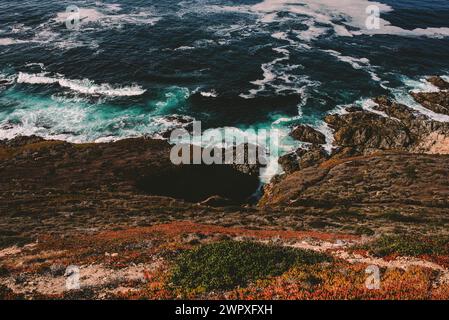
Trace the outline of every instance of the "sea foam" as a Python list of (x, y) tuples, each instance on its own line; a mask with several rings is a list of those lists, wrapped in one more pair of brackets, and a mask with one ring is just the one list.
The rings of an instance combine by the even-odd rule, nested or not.
[(88, 79), (78, 80), (73, 80), (62, 77), (55, 77), (47, 76), (48, 73), (32, 74), (20, 72), (17, 77), (17, 83), (26, 84), (57, 84), (62, 87), (70, 89), (83, 94), (97, 96), (121, 97), (128, 96), (139, 96), (146, 92), (146, 90), (137, 85), (127, 86), (113, 86), (109, 84), (96, 84), (92, 81)]

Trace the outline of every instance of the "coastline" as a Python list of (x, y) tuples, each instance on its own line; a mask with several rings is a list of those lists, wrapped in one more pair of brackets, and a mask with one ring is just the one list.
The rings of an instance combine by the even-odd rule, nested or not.
[[(161, 251), (169, 256), (170, 249), (160, 247), (159, 241), (176, 250), (227, 239), (274, 243), (283, 246), (294, 246), (331, 254), (353, 265), (371, 262), (403, 270), (412, 265), (440, 273), (432, 293), (442, 291), (441, 296), (447, 298), (449, 281), (448, 256), (443, 254), (407, 258), (397, 255), (391, 260), (365, 255), (360, 256), (354, 247), (374, 241), (385, 234), (415, 234), (437, 238), (449, 236), (449, 183), (449, 123), (436, 121), (386, 97), (377, 97), (371, 110), (349, 107), (342, 113), (330, 115), (324, 120), (334, 133), (335, 148), (330, 155), (323, 147), (327, 138), (311, 127), (301, 126), (294, 128), (291, 136), (311, 146), (280, 157), (285, 173), (265, 186), (264, 194), (257, 205), (245, 202), (257, 188), (259, 181), (249, 169), (229, 166), (175, 166), (169, 162), (170, 146), (166, 141), (140, 138), (95, 144), (75, 144), (59, 141), (49, 141), (36, 137), (22, 137), (0, 142), (0, 172), (4, 178), (0, 184), (1, 267), (0, 282), (2, 295), (18, 295), (28, 298), (69, 298), (69, 293), (52, 289), (47, 283), (62, 282), (61, 273), (52, 274), (52, 267), (75, 263), (107, 278), (110, 270), (118, 268), (128, 285), (114, 277), (108, 282), (91, 276), (88, 289), (77, 293), (80, 297), (111, 298), (124, 297), (123, 291), (138, 295), (148, 289), (141, 272), (164, 269), (171, 262)], [(449, 83), (437, 76), (428, 80), (440, 90), (433, 92), (410, 93), (423, 108), (449, 116)], [(77, 254), (71, 255), (57, 244), (62, 241)], [(99, 251), (86, 249), (94, 240), (99, 242)], [(233, 298), (229, 292), (217, 296)], [(201, 293), (211, 298), (218, 293)], [(153, 239), (156, 230), (160, 235)], [(24, 280), (18, 277), (25, 272)]]

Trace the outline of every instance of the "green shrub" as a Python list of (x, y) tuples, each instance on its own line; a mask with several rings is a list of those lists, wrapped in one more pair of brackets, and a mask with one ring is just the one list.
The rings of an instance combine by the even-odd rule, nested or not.
[(200, 246), (194, 250), (182, 253), (176, 262), (172, 277), (173, 286), (186, 290), (202, 290), (209, 291), (219, 289), (224, 290), (246, 285), (251, 281), (268, 277), (281, 275), (295, 265), (308, 264), (314, 264), (331, 260), (327, 255), (308, 251), (249, 242), (224, 241)]
[(385, 235), (383, 236), (367, 246), (367, 249), (377, 256), (381, 257), (393, 254), (398, 254), (404, 256), (416, 256), (430, 254), (440, 255), (449, 254), (449, 237), (435, 238), (430, 238), (408, 235)]

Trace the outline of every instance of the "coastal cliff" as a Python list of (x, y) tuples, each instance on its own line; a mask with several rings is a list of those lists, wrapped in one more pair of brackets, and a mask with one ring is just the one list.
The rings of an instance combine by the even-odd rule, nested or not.
[[(449, 216), (449, 124), (418, 112), (387, 97), (377, 97), (371, 110), (349, 107), (344, 112), (328, 115), (325, 120), (334, 133), (334, 149), (330, 154), (324, 150), (325, 136), (311, 127), (300, 126), (293, 129), (291, 136), (310, 145), (282, 157), (279, 161), (286, 171), (264, 187), (264, 193), (257, 205), (248, 201), (260, 185), (253, 169), (246, 166), (217, 165), (175, 166), (169, 161), (170, 146), (166, 141), (141, 138), (98, 144), (74, 144), (58, 141), (48, 141), (38, 137), (22, 137), (0, 142), (0, 258), (0, 294), (4, 297), (55, 298), (79, 297), (84, 298), (183, 297), (178, 291), (171, 291), (162, 285), (156, 296), (148, 287), (148, 274), (155, 278), (170, 269), (171, 257), (176, 252), (225, 240), (262, 242), (326, 253), (352, 266), (371, 262), (402, 270), (417, 265), (438, 274), (438, 281), (430, 277), (434, 298), (445, 297), (449, 292), (448, 250)], [(402, 234), (405, 240), (411, 234), (439, 241), (440, 251), (419, 251), (412, 260), (397, 260), (393, 263), (371, 256), (377, 252), (371, 243), (391, 234)], [(429, 110), (442, 115), (449, 109), (448, 90), (449, 84), (439, 77), (428, 79), (441, 91), (429, 93), (410, 93), (415, 100)], [(70, 264), (81, 265), (88, 274), (86, 289), (74, 293), (55, 288), (55, 282), (62, 286), (64, 267)], [(192, 292), (191, 295), (226, 298), (236, 297), (237, 291)], [(308, 299), (304, 292), (318, 285), (313, 283), (296, 288), (295, 294)], [(121, 276), (101, 280), (92, 275), (101, 273), (105, 277), (117, 268)], [(392, 256), (413, 256), (414, 252), (391, 249)], [(254, 297), (256, 283), (248, 285), (247, 298)], [(365, 244), (365, 257), (355, 254)], [(405, 271), (403, 277), (413, 277)], [(365, 293), (348, 297), (363, 297)], [(257, 293), (256, 298), (268, 298)], [(325, 271), (334, 274), (333, 268)]]

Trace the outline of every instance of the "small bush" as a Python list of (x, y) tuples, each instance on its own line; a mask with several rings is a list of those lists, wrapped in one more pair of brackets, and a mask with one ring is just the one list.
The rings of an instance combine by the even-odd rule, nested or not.
[(449, 254), (449, 237), (444, 237), (437, 239), (413, 236), (409, 235), (385, 235), (368, 245), (367, 249), (377, 256), (382, 257), (394, 254), (398, 254), (404, 256), (437, 255), (444, 255)]
[(281, 275), (295, 265), (314, 264), (330, 260), (329, 256), (310, 251), (246, 242), (224, 241), (200, 246), (194, 250), (182, 253), (176, 262), (172, 277), (173, 286), (186, 290), (206, 291), (231, 289), (239, 286), (245, 286), (251, 281), (268, 277)]
[(418, 217), (411, 216), (407, 216), (395, 211), (391, 211), (393, 212), (387, 212), (381, 215), (380, 217), (391, 221), (409, 223), (416, 223), (421, 222), (424, 220), (422, 218)]

